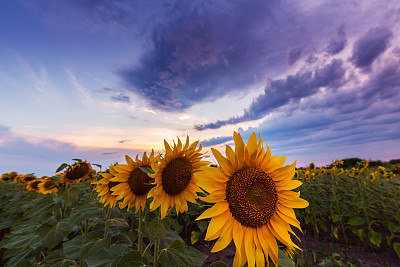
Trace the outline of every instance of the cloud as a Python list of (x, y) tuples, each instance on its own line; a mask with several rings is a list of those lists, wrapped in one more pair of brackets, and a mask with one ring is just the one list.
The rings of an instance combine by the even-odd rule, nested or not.
[(331, 39), (326, 49), (325, 50), (328, 54), (333, 55), (335, 55), (342, 51), (345, 47), (347, 43), (347, 40), (344, 28), (344, 25), (343, 25), (339, 27), (337, 34), (337, 36)]
[(392, 30), (382, 26), (369, 29), (361, 38), (356, 41), (353, 47), (353, 54), (350, 60), (351, 60), (356, 67), (369, 67), (377, 57), (383, 53), (388, 47), (389, 43), (393, 36)]
[(293, 47), (289, 49), (287, 56), (287, 63), (290, 65), (292, 65), (300, 59), (301, 55), (303, 49), (300, 47)]
[(342, 60), (334, 59), (332, 62), (321, 68), (315, 70), (314, 72), (310, 71), (300, 71), (293, 75), (287, 76), (286, 79), (271, 80), (266, 87), (263, 93), (253, 100), (249, 108), (245, 110), (244, 114), (241, 116), (229, 118), (228, 120), (218, 120), (217, 122), (200, 125), (196, 125), (194, 128), (198, 130), (212, 129), (216, 129), (229, 124), (237, 124), (237, 123), (259, 119), (280, 108), (290, 103), (292, 104), (297, 103), (303, 98), (310, 96), (317, 93), (321, 87), (326, 87), (332, 89), (336, 88), (343, 84), (343, 82), (345, 71)]
[(114, 96), (111, 96), (111, 99), (116, 102), (130, 103), (131, 102), (129, 96), (124, 95), (120, 93)]
[(223, 136), (219, 137), (211, 138), (207, 140), (200, 141), (200, 143), (203, 147), (207, 147), (215, 145), (224, 143), (233, 140), (232, 136)]
[[(313, 21), (314, 16), (307, 17), (294, 7), (278, 1), (241, 1), (229, 2), (199, 2), (181, 3), (173, 6), (163, 24), (158, 25), (152, 29), (151, 43), (138, 62), (130, 67), (122, 67), (118, 73), (124, 82), (127, 89), (144, 98), (155, 109), (167, 111), (181, 111), (201, 102), (212, 101), (217, 97), (245, 92), (256, 87), (262, 86), (261, 82), (253, 77), (265, 77), (267, 73), (280, 73), (288, 67), (287, 63), (292, 64), (299, 60), (306, 48), (312, 48), (314, 40), (313, 35), (319, 30)], [(318, 10), (318, 15), (325, 12)], [(330, 32), (330, 26), (325, 30)]]
[[(103, 165), (103, 170), (111, 164), (117, 161), (124, 161), (124, 155), (133, 155), (143, 152), (137, 150), (114, 148), (101, 148), (79, 147), (73, 144), (50, 139), (44, 139), (33, 142), (15, 133), (7, 127), (0, 125), (0, 169), (2, 172), (17, 171), (20, 173), (34, 173), (39, 176), (46, 175), (51, 175), (55, 174), (55, 170), (64, 162), (71, 163), (73, 158), (81, 158), (90, 162)], [(111, 152), (103, 152), (105, 151), (113, 151)]]

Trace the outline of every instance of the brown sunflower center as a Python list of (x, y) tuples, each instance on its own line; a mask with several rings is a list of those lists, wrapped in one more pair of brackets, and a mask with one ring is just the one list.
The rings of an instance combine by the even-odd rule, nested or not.
[(46, 189), (47, 189), (55, 185), (55, 184), (56, 183), (51, 180), (47, 180), (46, 182), (45, 180), (44, 187)]
[(38, 186), (41, 181), (35, 181), (31, 183), (30, 186), (32, 189), (37, 190), (38, 190)]
[(243, 226), (255, 228), (267, 224), (275, 212), (277, 200), (277, 193), (274, 182), (271, 177), (260, 168), (253, 166), (246, 166), (233, 173), (227, 183), (226, 192), (226, 199), (229, 204), (230, 211), (235, 219), (240, 222)]
[(176, 195), (180, 193), (185, 190), (191, 179), (193, 174), (193, 168), (191, 163), (189, 159), (181, 157), (183, 158), (178, 158), (174, 159), (167, 164), (167, 166), (163, 169), (161, 177), (162, 179), (162, 185), (165, 192), (170, 195)]
[(32, 181), (36, 179), (34, 176), (26, 176), (24, 179), (25, 182)]
[(80, 179), (84, 177), (89, 174), (90, 168), (90, 167), (88, 163), (78, 163), (78, 164), (68, 171), (67, 170), (66, 177), (69, 180), (76, 180)]
[[(134, 194), (139, 196), (149, 193), (147, 192), (156, 185), (150, 184), (154, 182), (154, 179), (150, 177), (144, 172), (139, 168), (137, 168), (130, 172), (130, 176), (128, 180), (128, 183), (131, 190)], [(148, 166), (142, 166), (145, 167), (150, 167)]]

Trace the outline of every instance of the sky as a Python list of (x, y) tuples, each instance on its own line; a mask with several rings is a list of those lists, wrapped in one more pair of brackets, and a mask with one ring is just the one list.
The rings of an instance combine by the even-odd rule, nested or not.
[(239, 132), (245, 140), (254, 132), (267, 142), (274, 156), (287, 156), (287, 165), (297, 160), (297, 166), (306, 166), (312, 161), (320, 167), (342, 158), (356, 157), (373, 160), (388, 160), (400, 157), (400, 2), (396, 0), (328, 0), (282, 1), (274, 0), (192, 1), (72, 0), (68, 1), (46, 0), (9, 0), (0, 2), (0, 173), (14, 171), (44, 175), (53, 175), (62, 162), (73, 163), (72, 159), (78, 158), (107, 167), (115, 162), (124, 163), (126, 154), (132, 157), (152, 149), (163, 154), (163, 140), (170, 142), (189, 137), (191, 142), (199, 140), (212, 162), (211, 147), (224, 151), (226, 145), (233, 146), (233, 131)]

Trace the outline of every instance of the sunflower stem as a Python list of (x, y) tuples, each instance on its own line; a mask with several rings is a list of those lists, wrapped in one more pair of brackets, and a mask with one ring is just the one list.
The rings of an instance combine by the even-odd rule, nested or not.
[(108, 211), (106, 217), (105, 225), (104, 240), (107, 236), (108, 234), (109, 224), (108, 226), (108, 221), (110, 217), (111, 213), (111, 208), (109, 205)]
[(154, 267), (158, 267), (159, 263), (159, 248), (160, 240), (157, 240), (156, 242), (155, 240), (154, 256)]
[(140, 206), (139, 211), (139, 224), (138, 228), (139, 233), (138, 240), (138, 245), (139, 251), (143, 256), (143, 226), (144, 210), (143, 212)]

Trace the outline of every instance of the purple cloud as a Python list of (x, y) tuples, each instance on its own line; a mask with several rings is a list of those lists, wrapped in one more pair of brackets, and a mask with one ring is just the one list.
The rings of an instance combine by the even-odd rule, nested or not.
[(300, 59), (302, 51), (302, 48), (300, 47), (293, 47), (289, 49), (287, 56), (287, 63), (290, 65), (292, 65)]
[(344, 25), (340, 26), (337, 33), (337, 36), (331, 39), (329, 43), (329, 44), (325, 50), (328, 54), (333, 55), (337, 54), (343, 50), (347, 43), (347, 40), (344, 28)]
[(351, 60), (356, 67), (369, 67), (378, 56), (380, 55), (388, 48), (390, 40), (392, 39), (393, 35), (392, 31), (390, 29), (383, 27), (375, 27), (367, 31), (360, 39), (356, 41), (353, 47), (353, 54), (350, 60)]
[(218, 144), (225, 143), (225, 142), (233, 140), (232, 136), (221, 136), (223, 137), (219, 137), (211, 138), (207, 140), (200, 141), (200, 144), (204, 147), (212, 146)]
[(212, 129), (216, 129), (229, 124), (235, 124), (246, 121), (257, 120), (267, 115), (271, 112), (290, 103), (296, 103), (301, 99), (312, 95), (318, 92), (320, 87), (329, 87), (330, 89), (334, 89), (342, 85), (345, 72), (341, 60), (335, 59), (329, 64), (313, 72), (309, 71), (304, 72), (300, 71), (293, 75), (289, 75), (286, 79), (272, 80), (266, 87), (263, 94), (254, 99), (249, 108), (245, 110), (244, 115), (237, 117), (233, 117), (227, 120), (222, 121), (220, 120), (214, 123), (200, 125), (196, 125), (194, 128), (198, 130)]
[(131, 102), (129, 96), (124, 95), (120, 93), (114, 96), (111, 96), (111, 99), (116, 102), (130, 103)]

